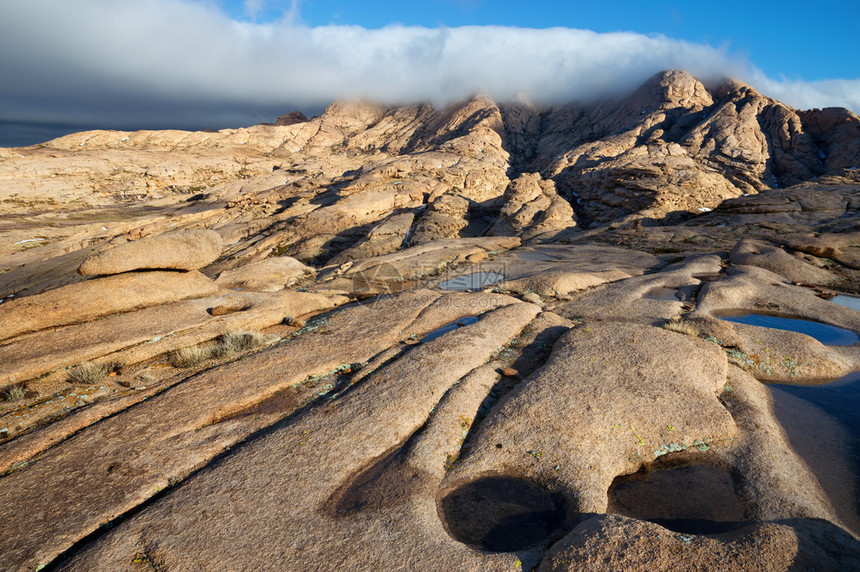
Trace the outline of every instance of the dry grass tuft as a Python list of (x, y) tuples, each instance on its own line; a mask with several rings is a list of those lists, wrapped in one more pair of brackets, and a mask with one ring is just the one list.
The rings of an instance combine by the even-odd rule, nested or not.
[(694, 337), (698, 335), (698, 331), (696, 327), (684, 320), (679, 316), (675, 316), (663, 324), (663, 328), (674, 332)]
[(17, 383), (0, 389), (0, 399), (10, 402), (20, 401), (26, 398), (26, 386), (22, 383)]
[(193, 346), (178, 349), (171, 353), (168, 359), (169, 363), (174, 367), (179, 368), (188, 368), (193, 367), (213, 357), (213, 353), (210, 345), (204, 346)]
[(112, 361), (102, 363), (90, 362), (81, 364), (73, 368), (69, 373), (67, 377), (67, 382), (77, 385), (91, 385), (99, 382), (113, 372), (120, 373), (124, 365), (120, 362)]
[(234, 332), (228, 333), (220, 337), (217, 343), (226, 351), (230, 354), (237, 353), (258, 347), (266, 343), (266, 337), (259, 332), (245, 331)]
[(193, 367), (209, 359), (220, 359), (266, 344), (266, 336), (258, 332), (246, 331), (228, 332), (207, 345), (182, 348), (171, 353), (168, 363), (178, 368), (186, 368)]
[(92, 362), (88, 362), (79, 365), (70, 370), (67, 377), (67, 382), (76, 385), (91, 385), (100, 382), (103, 378), (107, 377), (111, 370), (108, 364)]

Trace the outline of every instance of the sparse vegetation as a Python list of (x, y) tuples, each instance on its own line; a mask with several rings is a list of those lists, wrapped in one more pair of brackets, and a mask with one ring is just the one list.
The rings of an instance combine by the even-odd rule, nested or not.
[(137, 375), (137, 379), (142, 382), (146, 383), (150, 383), (156, 381), (156, 376), (152, 373), (148, 371), (145, 371)]
[(694, 337), (698, 335), (698, 330), (693, 325), (686, 321), (679, 316), (675, 316), (664, 323), (663, 328), (674, 332)]
[(218, 337), (215, 341), (201, 346), (193, 346), (179, 349), (171, 353), (169, 357), (169, 363), (173, 366), (179, 368), (186, 368), (193, 367), (209, 359), (218, 359), (227, 357), (266, 344), (266, 337), (258, 332), (242, 331), (228, 333)]
[(444, 465), (444, 471), (448, 472), (453, 469), (458, 458), (458, 456), (452, 453), (446, 455), (446, 459)]
[(123, 364), (114, 361), (102, 363), (92, 362), (87, 362), (79, 365), (70, 370), (66, 381), (75, 385), (91, 385), (99, 382), (113, 372), (117, 372), (121, 369)]
[(26, 397), (26, 386), (22, 383), (17, 383), (0, 389), (0, 399), (10, 402), (21, 401)]
[(173, 367), (180, 368), (187, 368), (192, 367), (212, 357), (212, 353), (210, 345), (204, 346), (194, 346), (181, 348), (171, 353), (169, 357), (169, 362)]
[(219, 338), (218, 343), (219, 347), (228, 354), (238, 353), (244, 351), (263, 345), (266, 341), (266, 337), (262, 334), (258, 332), (244, 331), (232, 332), (224, 335)]

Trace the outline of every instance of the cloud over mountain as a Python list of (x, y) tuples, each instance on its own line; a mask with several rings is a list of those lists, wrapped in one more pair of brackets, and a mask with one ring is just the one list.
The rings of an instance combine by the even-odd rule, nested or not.
[(139, 126), (219, 126), (271, 120), (275, 114), (295, 108), (319, 109), (334, 99), (363, 97), (395, 103), (429, 100), (441, 104), (481, 90), (502, 101), (523, 94), (538, 102), (568, 101), (630, 89), (660, 69), (683, 68), (703, 79), (727, 75), (741, 78), (766, 93), (798, 107), (845, 106), (860, 112), (860, 79), (810, 83), (772, 80), (747, 63), (711, 46), (633, 33), (598, 33), (570, 28), (532, 29), (505, 27), (430, 28), (395, 26), (372, 30), (354, 26), (306, 27), (288, 16), (276, 23), (237, 22), (211, 4), (179, 0), (150, 0), (128, 3), (99, 0), (71, 3), (64, 0), (46, 0), (0, 6), (0, 64), (4, 79), (0, 92), (0, 121)]

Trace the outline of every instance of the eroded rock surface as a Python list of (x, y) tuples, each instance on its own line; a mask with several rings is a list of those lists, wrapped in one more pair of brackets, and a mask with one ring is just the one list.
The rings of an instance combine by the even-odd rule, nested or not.
[[(482, 95), (444, 108), (336, 101), (320, 117), (286, 114), (272, 124), (215, 132), (86, 132), (22, 149), (0, 150), (0, 558), (0, 568), (14, 570), (285, 570), (673, 570), (681, 563), (723, 570), (844, 570), (860, 567), (859, 467), (841, 450), (858, 446), (856, 434), (809, 404), (775, 412), (770, 383), (817, 386), (860, 370), (860, 310), (827, 300), (835, 293), (860, 294), (860, 118), (845, 109), (796, 111), (734, 80), (704, 84), (684, 71), (659, 73), (633, 93), (610, 100), (542, 108), (524, 101), (500, 104)], [(783, 429), (809, 420), (828, 431), (828, 446), (796, 446)], [(801, 321), (778, 327), (729, 321), (741, 314)], [(826, 327), (840, 328), (842, 343), (813, 338)]]

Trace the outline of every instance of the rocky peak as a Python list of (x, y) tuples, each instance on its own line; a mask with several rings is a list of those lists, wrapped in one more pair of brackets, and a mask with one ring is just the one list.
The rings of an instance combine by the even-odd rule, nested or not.
[(308, 118), (300, 111), (293, 111), (289, 113), (279, 116), (275, 122), (275, 126), (284, 126), (307, 122)]
[(666, 110), (680, 107), (685, 109), (698, 110), (712, 105), (714, 101), (711, 95), (702, 83), (688, 72), (681, 70), (668, 70), (654, 75), (647, 81), (627, 99), (644, 109), (657, 110)]

